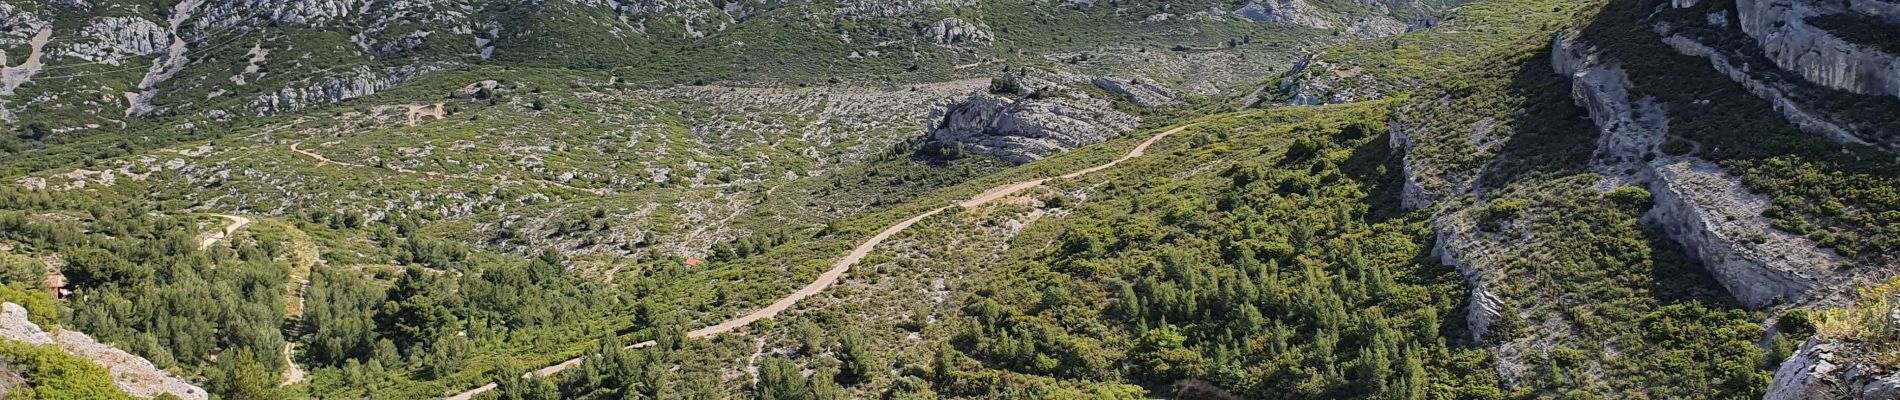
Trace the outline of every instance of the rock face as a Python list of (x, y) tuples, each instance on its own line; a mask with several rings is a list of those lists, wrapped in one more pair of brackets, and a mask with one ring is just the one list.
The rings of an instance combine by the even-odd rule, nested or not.
[(960, 102), (949, 105), (931, 115), (935, 122), (929, 129), (931, 138), (937, 142), (961, 144), (972, 154), (997, 157), (1015, 163), (1027, 163), (1067, 150), (1108, 140), (1134, 130), (1139, 123), (1139, 118), (1116, 110), (1105, 100), (1082, 97), (1045, 99), (1017, 99), (990, 93), (979, 92)]
[(997, 157), (1014, 163), (1026, 163), (1074, 148), (1104, 141), (1134, 130), (1140, 123), (1140, 118), (1115, 109), (1109, 100), (1089, 97), (1083, 92), (1068, 90), (1074, 85), (1090, 84), (1088, 78), (1030, 70), (1006, 75), (993, 84), (990, 92), (977, 92), (964, 99), (933, 110), (927, 130), (930, 139), (938, 143), (959, 145), (972, 154)]
[(1645, 157), (1653, 154), (1662, 142), (1667, 131), (1667, 122), (1661, 108), (1650, 99), (1645, 98), (1632, 100), (1629, 90), (1631, 84), (1625, 71), (1616, 65), (1602, 62), (1579, 42), (1560, 40), (1553, 44), (1553, 68), (1558, 74), (1570, 77), (1572, 82), (1571, 92), (1577, 103), (1586, 109), (1602, 133), (1592, 158), (1594, 166), (1601, 172), (1617, 174), (1621, 166), (1642, 163)]
[(1782, 69), (1796, 73), (1819, 85), (1865, 95), (1900, 96), (1900, 56), (1845, 40), (1809, 23), (1807, 18), (1846, 13), (1860, 13), (1891, 22), (1900, 8), (1889, 2), (1877, 1), (1847, 9), (1845, 2), (1825, 0), (1737, 0), (1737, 7), (1742, 30), (1759, 41), (1763, 53)]
[(1740, 180), (1714, 164), (1700, 159), (1662, 156), (1656, 149), (1669, 130), (1664, 111), (1650, 99), (1632, 99), (1628, 77), (1614, 64), (1598, 59), (1586, 44), (1560, 38), (1553, 46), (1553, 69), (1573, 78), (1573, 98), (1587, 110), (1602, 133), (1592, 163), (1615, 186), (1642, 185), (1654, 195), (1655, 206), (1643, 219), (1660, 227), (1706, 267), (1731, 294), (1750, 308), (1763, 308), (1781, 301), (1798, 301), (1822, 283), (1838, 279), (1833, 272), (1842, 260), (1805, 238), (1773, 228), (1762, 214), (1770, 202), (1763, 196), (1748, 192)]
[(1776, 370), (1764, 400), (1896, 399), (1900, 397), (1900, 374), (1876, 363), (1858, 359), (1851, 354), (1866, 354), (1854, 348), (1853, 344), (1833, 339), (1814, 337), (1807, 341)]
[(313, 106), (332, 103), (373, 94), (396, 86), (434, 70), (432, 65), (409, 65), (381, 71), (374, 70), (367, 66), (360, 66), (346, 74), (309, 81), (308, 86), (283, 88), (275, 93), (264, 94), (251, 101), (247, 106), (260, 115), (294, 111)]
[(1817, 249), (1816, 244), (1805, 238), (1773, 228), (1762, 213), (1770, 203), (1765, 196), (1749, 193), (1736, 178), (1712, 163), (1699, 160), (1666, 160), (1657, 160), (1653, 166), (1655, 177), (1648, 186), (1655, 197), (1655, 207), (1645, 216), (1646, 220), (1661, 226), (1669, 236), (1679, 242), (1712, 273), (1737, 300), (1752, 308), (1762, 308), (1780, 301), (1797, 301), (1828, 280), (1841, 261), (1838, 256)]
[(63, 49), (60, 55), (74, 57), (90, 62), (95, 62), (110, 65), (120, 65), (128, 58), (154, 55), (163, 52), (170, 38), (168, 32), (156, 23), (146, 19), (131, 17), (101, 17), (93, 20), (80, 32), (83, 37), (95, 39), (97, 41), (76, 43)]
[[(1404, 180), (1401, 191), (1401, 207), (1406, 210), (1414, 210), (1428, 206), (1439, 200), (1440, 194), (1428, 189), (1421, 181), (1424, 175), (1416, 166), (1419, 162), (1412, 157), (1404, 157), (1402, 164), (1402, 173)], [(1388, 122), (1389, 147), (1398, 154), (1410, 154), (1415, 145), (1405, 127), (1396, 119)]]
[[(1276, 104), (1297, 105), (1339, 104), (1380, 98), (1379, 85), (1374, 82), (1374, 74), (1370, 74), (1356, 66), (1348, 65), (1336, 65), (1323, 60), (1323, 54), (1313, 54), (1292, 67), (1285, 79), (1278, 83), (1276, 91), (1281, 100)], [(1270, 101), (1257, 100), (1249, 102), (1248, 106), (1266, 106)]]
[(209, 397), (204, 390), (157, 368), (147, 360), (104, 344), (99, 343), (83, 333), (63, 330), (49, 334), (28, 319), (28, 312), (16, 303), (0, 303), (0, 338), (34, 344), (54, 345), (67, 352), (86, 359), (106, 368), (118, 388), (126, 393), (145, 398), (150, 398), (163, 394), (170, 394), (186, 400), (205, 400)]
[(993, 35), (974, 24), (957, 18), (946, 18), (933, 24), (919, 32), (919, 36), (928, 41), (941, 45), (964, 44), (988, 44), (994, 41)]
[(0, 338), (31, 344), (43, 345), (54, 344), (52, 338), (37, 325), (28, 319), (29, 315), (25, 308), (17, 304), (8, 302), (0, 305)]
[(1710, 59), (1715, 70), (1729, 77), (1757, 96), (1771, 103), (1786, 119), (1806, 132), (1826, 137), (1836, 142), (1874, 144), (1900, 151), (1900, 134), (1880, 131), (1876, 128), (1864, 127), (1829, 116), (1825, 110), (1813, 106), (1802, 98), (1801, 89), (1789, 83), (1759, 79), (1758, 75), (1749, 69), (1750, 65), (1744, 62), (1737, 62), (1727, 54), (1684, 36), (1670, 34), (1665, 29), (1663, 41), (1681, 54)]

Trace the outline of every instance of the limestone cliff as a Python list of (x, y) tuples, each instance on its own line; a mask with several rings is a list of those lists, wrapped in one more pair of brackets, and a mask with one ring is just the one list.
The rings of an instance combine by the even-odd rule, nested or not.
[(1823, 0), (1736, 0), (1741, 29), (1758, 41), (1763, 52), (1782, 69), (1794, 72), (1819, 85), (1867, 95), (1900, 96), (1900, 56), (1863, 44), (1851, 42), (1810, 23), (1809, 18), (1846, 13), (1877, 13), (1873, 17), (1891, 20), (1893, 10), (1900, 8), (1883, 1), (1854, 3), (1869, 3), (1850, 10), (1844, 6), (1846, 2)]

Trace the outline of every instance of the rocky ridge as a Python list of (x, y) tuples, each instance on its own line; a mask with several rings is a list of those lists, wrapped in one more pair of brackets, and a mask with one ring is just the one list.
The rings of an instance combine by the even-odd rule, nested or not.
[[(1810, 23), (1808, 18), (1846, 13), (1861, 13), (1890, 22), (1900, 17), (1900, 7), (1884, 1), (1845, 2), (1822, 0), (1737, 0), (1736, 5), (1741, 29), (1759, 41), (1760, 49), (1782, 69), (1797, 73), (1818, 85), (1866, 95), (1900, 96), (1900, 56), (1865, 45), (1851, 42)], [(1852, 8), (1846, 7), (1846, 3), (1866, 3)]]
[(207, 400), (209, 395), (204, 390), (157, 368), (147, 360), (105, 344), (99, 343), (82, 333), (62, 329), (55, 332), (47, 332), (29, 320), (26, 308), (8, 301), (0, 304), (0, 339), (43, 345), (54, 345), (65, 351), (90, 360), (108, 370), (112, 379), (119, 389), (135, 396), (151, 398), (164, 394), (169, 394), (185, 400)]
[(1036, 70), (1020, 70), (996, 79), (988, 91), (978, 91), (959, 101), (948, 103), (933, 111), (926, 136), (934, 142), (960, 147), (972, 154), (997, 157), (1015, 163), (1026, 163), (1064, 151), (1114, 138), (1136, 129), (1140, 123), (1140, 117), (1117, 109), (1111, 100), (1090, 96), (1087, 91), (1074, 88), (1088, 86), (1119, 94), (1135, 104), (1159, 105), (1172, 103), (1178, 94), (1164, 87), (1137, 84), (1130, 80), (1095, 78)]
[[(1729, 21), (1733, 14), (1725, 10), (1711, 13), (1697, 21), (1657, 22), (1652, 29), (1679, 54), (1708, 59), (1715, 70), (1741, 85), (1751, 93), (1767, 101), (1789, 121), (1809, 133), (1822, 136), (1837, 142), (1875, 145), (1892, 150), (1900, 150), (1900, 128), (1896, 128), (1894, 117), (1829, 106), (1843, 101), (1828, 98), (1852, 98), (1863, 96), (1839, 91), (1810, 81), (1799, 71), (1783, 70), (1754, 44), (1718, 43), (1719, 39), (1727, 37), (1732, 43), (1748, 36)], [(1892, 98), (1870, 98), (1853, 99), (1860, 102), (1894, 104)], [(1696, 7), (1695, 4), (1677, 4), (1678, 8)], [(1881, 4), (1876, 2), (1858, 2), (1856, 8), (1865, 8), (1859, 4)]]

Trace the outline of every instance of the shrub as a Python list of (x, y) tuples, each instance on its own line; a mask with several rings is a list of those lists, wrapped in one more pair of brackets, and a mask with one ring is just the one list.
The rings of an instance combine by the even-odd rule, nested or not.
[(1608, 193), (1605, 197), (1618, 204), (1635, 208), (1639, 210), (1644, 210), (1653, 205), (1653, 195), (1649, 191), (1638, 187), (1630, 186), (1616, 189)]

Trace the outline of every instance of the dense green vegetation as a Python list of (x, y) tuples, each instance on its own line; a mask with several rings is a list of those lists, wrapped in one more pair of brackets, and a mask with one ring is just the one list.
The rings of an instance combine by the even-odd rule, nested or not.
[(1100, 199), (1082, 203), (1075, 219), (1048, 222), (1059, 243), (1051, 251), (1012, 262), (963, 306), (972, 327), (953, 341), (960, 352), (982, 361), (986, 368), (953, 367), (933, 374), (939, 394), (977, 395), (1012, 390), (1002, 370), (1090, 381), (1122, 381), (1160, 388), (1184, 379), (1206, 380), (1246, 398), (1385, 397), (1502, 397), (1495, 376), (1489, 376), (1485, 351), (1452, 346), (1453, 318), (1466, 295), (1456, 272), (1424, 259), (1431, 237), (1422, 213), (1396, 214), (1394, 191), (1396, 160), (1383, 144), (1384, 104), (1373, 104), (1306, 115), (1291, 112), (1229, 119), (1198, 126), (1174, 159), (1191, 160), (1240, 155), (1233, 163), (1215, 162), (1216, 171), (1178, 180), (1165, 179), (1168, 163), (1142, 163), (1112, 181)]

